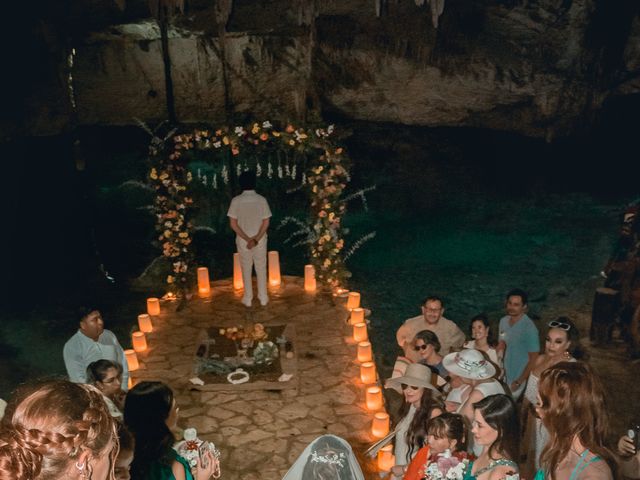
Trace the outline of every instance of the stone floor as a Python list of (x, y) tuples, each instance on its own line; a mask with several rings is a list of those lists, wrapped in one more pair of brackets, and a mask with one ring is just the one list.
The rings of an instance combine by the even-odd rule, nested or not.
[[(241, 304), (239, 294), (233, 291), (231, 280), (214, 281), (210, 300), (192, 299), (180, 312), (176, 312), (176, 303), (165, 302), (160, 317), (154, 317), (154, 332), (147, 334), (148, 350), (138, 355), (142, 367), (132, 374), (134, 382), (144, 378), (161, 380), (173, 387), (180, 409), (180, 428), (195, 427), (201, 439), (213, 441), (221, 451), (222, 479), (264, 480), (281, 479), (308, 443), (320, 435), (330, 433), (343, 437), (352, 445), (367, 478), (379, 478), (374, 461), (362, 456), (362, 452), (375, 440), (370, 434), (372, 415), (364, 405), (365, 388), (359, 378), (359, 365), (356, 359), (356, 347), (351, 338), (351, 328), (345, 323), (348, 315), (343, 300), (303, 292), (301, 277), (283, 277), (283, 286), (270, 292), (271, 300), (267, 307), (254, 306), (249, 310)], [(207, 391), (207, 385), (199, 387), (190, 383), (198, 334), (204, 328), (220, 325), (226, 327), (252, 325), (255, 321), (267, 325), (294, 324), (296, 332), (294, 347), (297, 363), (294, 376), (283, 389), (242, 390), (251, 384), (229, 386), (223, 391)]]

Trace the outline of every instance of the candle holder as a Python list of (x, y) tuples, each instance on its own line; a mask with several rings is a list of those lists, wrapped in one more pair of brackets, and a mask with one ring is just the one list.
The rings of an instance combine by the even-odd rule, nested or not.
[(372, 435), (377, 438), (382, 438), (389, 433), (389, 415), (385, 412), (379, 412), (374, 414), (371, 430)]
[(351, 310), (359, 307), (360, 305), (360, 293), (356, 292), (349, 292), (348, 296), (347, 305), (347, 309)]
[(269, 285), (272, 287), (279, 287), (281, 284), (281, 277), (280, 270), (279, 253), (276, 251), (268, 251), (268, 269)]
[(147, 348), (147, 344), (144, 332), (137, 331), (132, 334), (132, 342), (133, 348), (137, 353), (144, 352)]
[(363, 341), (358, 343), (357, 352), (357, 358), (360, 363), (366, 362), (370, 362), (372, 359), (372, 352), (371, 343), (367, 341)]
[(161, 310), (160, 307), (160, 303), (158, 298), (153, 297), (147, 299), (147, 313), (151, 316), (156, 316), (160, 315)]
[(240, 253), (233, 253), (233, 286), (234, 290), (242, 290), (244, 287), (241, 265), (240, 260)]
[(365, 322), (365, 312), (363, 308), (358, 307), (351, 310), (350, 320), (350, 324), (353, 325), (360, 323)]
[(377, 461), (378, 465), (378, 469), (382, 472), (386, 472), (390, 471), (395, 464), (395, 458), (392, 453), (393, 445), (389, 444), (381, 448), (378, 452)]
[(126, 360), (129, 372), (131, 372), (139, 369), (139, 362), (135, 350), (131, 349), (126, 349), (128, 350), (124, 350)]
[(368, 335), (366, 323), (365, 324), (364, 322), (353, 325), (353, 337), (355, 341), (356, 342), (363, 342), (368, 340)]
[(372, 362), (365, 362), (361, 364), (360, 371), (360, 375), (361, 381), (365, 384), (369, 384), (376, 383), (376, 373), (375, 364)]
[(208, 268), (206, 267), (198, 267), (197, 270), (197, 274), (198, 294), (200, 298), (205, 298), (209, 296), (211, 292), (210, 287), (210, 282)]
[(142, 314), (138, 315), (138, 323), (140, 331), (144, 333), (149, 333), (153, 331), (153, 327), (151, 319), (149, 314)]
[(317, 287), (316, 283), (315, 272), (315, 268), (311, 265), (305, 265), (304, 274), (304, 288), (306, 292), (310, 293), (315, 292)]
[(377, 386), (367, 387), (366, 391), (365, 402), (368, 410), (373, 411), (381, 410), (383, 406), (382, 391), (380, 387)]

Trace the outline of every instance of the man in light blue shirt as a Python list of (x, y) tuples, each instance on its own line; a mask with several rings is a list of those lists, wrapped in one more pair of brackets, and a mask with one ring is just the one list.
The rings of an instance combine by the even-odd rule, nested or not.
[(516, 400), (523, 392), (530, 369), (539, 354), (540, 348), (538, 329), (530, 318), (526, 315), (528, 298), (527, 293), (520, 289), (513, 289), (506, 296), (506, 307), (507, 315), (500, 320), (499, 327), (499, 341), (498, 350), (504, 351), (504, 358), (505, 380), (513, 395)]

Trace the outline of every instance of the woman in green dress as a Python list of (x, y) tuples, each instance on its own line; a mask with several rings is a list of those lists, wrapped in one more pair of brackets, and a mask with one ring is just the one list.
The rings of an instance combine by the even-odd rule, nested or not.
[(536, 475), (535, 480), (611, 480), (615, 478), (616, 460), (611, 448), (607, 444), (609, 434), (609, 420), (605, 402), (604, 388), (588, 364), (581, 362), (560, 362), (544, 371), (540, 376), (536, 412), (549, 432), (549, 438), (542, 452), (540, 462), (541, 468)]
[(124, 422), (128, 429), (133, 433), (135, 440), (134, 458), (130, 469), (132, 480), (208, 480), (213, 474), (215, 467), (213, 456), (208, 451), (194, 470), (193, 474), (187, 461), (176, 452), (172, 447), (176, 440), (171, 430), (176, 428), (179, 408), (176, 404), (172, 390), (164, 383), (155, 381), (145, 381), (134, 386), (127, 394), (124, 411)]
[(483, 447), (482, 453), (468, 468), (464, 480), (502, 480), (518, 473), (518, 466), (515, 460), (519, 451), (519, 438), (520, 434), (519, 419), (514, 401), (510, 396), (503, 394), (489, 395), (480, 401), (473, 404), (474, 419), (472, 423), (472, 431), (474, 442)]

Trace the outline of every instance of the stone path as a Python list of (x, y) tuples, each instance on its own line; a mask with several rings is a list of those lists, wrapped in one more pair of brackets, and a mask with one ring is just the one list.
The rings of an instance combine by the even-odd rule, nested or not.
[[(182, 311), (175, 313), (175, 304), (164, 302), (161, 315), (154, 318), (154, 332), (147, 334), (148, 350), (138, 355), (142, 368), (132, 374), (134, 382), (144, 378), (164, 381), (174, 389), (180, 410), (180, 428), (195, 427), (200, 437), (214, 442), (221, 451), (222, 479), (264, 480), (281, 479), (308, 443), (320, 435), (330, 433), (343, 437), (351, 444), (367, 478), (379, 478), (374, 461), (363, 457), (362, 452), (375, 440), (370, 433), (373, 414), (365, 406), (365, 387), (359, 379), (359, 364), (356, 360), (356, 346), (351, 339), (351, 327), (345, 323), (348, 314), (341, 299), (334, 302), (328, 298), (303, 292), (301, 277), (283, 277), (283, 286), (270, 292), (271, 301), (267, 307), (245, 308), (234, 291), (230, 280), (213, 282), (211, 301), (192, 299)], [(269, 325), (294, 323), (296, 331), (294, 347), (297, 357), (297, 370), (289, 389), (241, 391), (231, 384), (226, 391), (202, 391), (187, 380), (193, 376), (193, 363), (198, 334), (204, 328), (215, 326), (229, 327), (251, 325), (254, 321)]]

